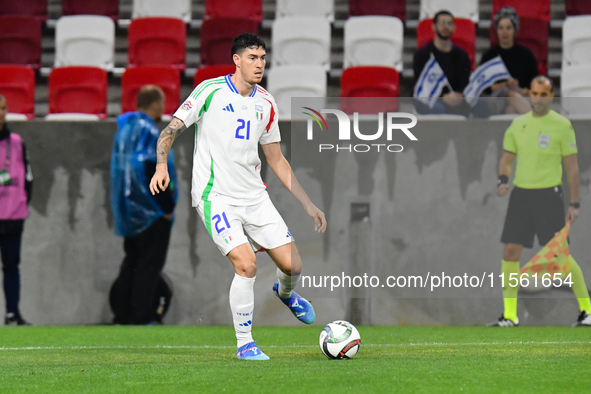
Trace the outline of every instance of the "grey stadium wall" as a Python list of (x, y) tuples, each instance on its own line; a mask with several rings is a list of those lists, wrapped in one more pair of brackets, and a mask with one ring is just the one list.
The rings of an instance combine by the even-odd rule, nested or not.
[[(508, 199), (495, 196), (498, 160), (502, 152), (503, 132), (510, 122), (468, 121), (420, 122), (415, 131), (422, 142), (401, 153), (381, 156), (377, 161), (349, 160), (344, 156), (319, 172), (301, 166), (293, 159), (294, 171), (314, 202), (327, 213), (329, 229), (325, 235), (314, 234), (313, 224), (293, 197), (266, 168), (262, 171), (272, 199), (284, 217), (300, 247), (305, 265), (304, 273), (320, 266), (340, 272), (339, 264), (351, 258), (351, 239), (350, 204), (358, 200), (370, 204), (373, 213), (366, 237), (385, 246), (372, 251), (371, 259), (400, 272), (415, 261), (432, 260), (434, 269), (451, 272), (456, 267), (471, 267), (481, 272), (499, 273), (502, 247), (499, 241)], [(71, 123), (33, 121), (10, 124), (11, 129), (23, 137), (28, 147), (35, 178), (31, 213), (25, 225), (21, 266), (22, 280), (21, 310), (35, 324), (85, 324), (108, 323), (112, 317), (108, 304), (108, 292), (123, 257), (122, 240), (114, 235), (109, 199), (109, 161), (116, 122)], [(222, 325), (232, 324), (228, 303), (228, 292), (233, 273), (232, 265), (218, 252), (190, 203), (190, 184), (194, 133), (187, 131), (174, 144), (181, 191), (165, 271), (174, 284), (174, 298), (165, 324)], [(403, 324), (483, 324), (496, 318), (503, 308), (499, 288), (493, 295), (467, 298), (409, 298), (380, 293), (363, 301), (363, 323), (388, 325)], [(587, 240), (591, 224), (591, 146), (590, 121), (573, 121), (578, 140), (581, 177), (581, 215), (571, 231), (572, 252), (583, 269), (587, 283), (591, 284), (591, 244)], [(298, 324), (270, 290), (275, 278), (275, 267), (266, 255), (258, 254), (255, 319), (257, 325)], [(527, 324), (566, 324), (574, 321), (578, 308), (570, 292), (566, 300), (543, 296), (519, 300), (519, 312)], [(337, 296), (313, 298), (319, 324), (346, 317), (350, 312), (351, 299)], [(281, 127), (286, 155), (290, 158), (290, 122), (282, 122)]]

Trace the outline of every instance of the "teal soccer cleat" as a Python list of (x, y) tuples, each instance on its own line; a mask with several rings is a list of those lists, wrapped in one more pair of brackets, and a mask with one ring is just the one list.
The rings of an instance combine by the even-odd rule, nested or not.
[(270, 358), (265, 354), (256, 346), (255, 342), (251, 342), (237, 349), (236, 355), (237, 359), (242, 360), (269, 360)]
[(292, 291), (292, 295), (288, 298), (281, 298), (278, 293), (278, 283), (276, 282), (273, 287), (273, 291), (282, 302), (289, 308), (296, 318), (306, 324), (312, 324), (316, 318), (313, 306), (304, 298), (294, 291)]

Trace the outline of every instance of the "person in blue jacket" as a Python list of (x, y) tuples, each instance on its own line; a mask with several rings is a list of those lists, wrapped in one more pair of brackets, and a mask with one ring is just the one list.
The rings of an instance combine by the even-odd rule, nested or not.
[(137, 111), (124, 114), (117, 118), (118, 129), (114, 139), (111, 162), (111, 184), (110, 193), (116, 234), (123, 237), (125, 257), (122, 263), (118, 277), (112, 290), (112, 295), (116, 302), (112, 305), (115, 316), (113, 322), (117, 324), (133, 324), (140, 325), (157, 323), (159, 320), (154, 307), (160, 275), (166, 260), (174, 214), (174, 209), (178, 199), (177, 177), (174, 167), (174, 155), (169, 156), (168, 161), (171, 177), (171, 187), (164, 192), (154, 196), (150, 192), (149, 183), (156, 166), (156, 149), (159, 130), (154, 122), (160, 120), (164, 110), (165, 95), (159, 87), (152, 85), (145, 85), (140, 89), (137, 100)]

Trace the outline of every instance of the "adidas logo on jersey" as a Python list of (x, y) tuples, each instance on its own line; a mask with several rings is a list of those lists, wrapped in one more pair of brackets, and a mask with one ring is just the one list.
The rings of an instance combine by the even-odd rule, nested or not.
[(232, 104), (230, 104), (226, 106), (223, 110), (224, 111), (234, 112), (234, 110)]

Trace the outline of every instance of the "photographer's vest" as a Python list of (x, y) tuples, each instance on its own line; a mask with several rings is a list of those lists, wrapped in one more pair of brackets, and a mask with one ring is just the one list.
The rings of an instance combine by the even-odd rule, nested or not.
[[(26, 170), (24, 162), (21, 136), (10, 132), (9, 137), (0, 141), (0, 172), (7, 171), (10, 177), (10, 181), (6, 182), (0, 182), (0, 220), (24, 220), (28, 215), (27, 197), (25, 189), (25, 182)], [(7, 149), (10, 145), (10, 152), (7, 156)]]

